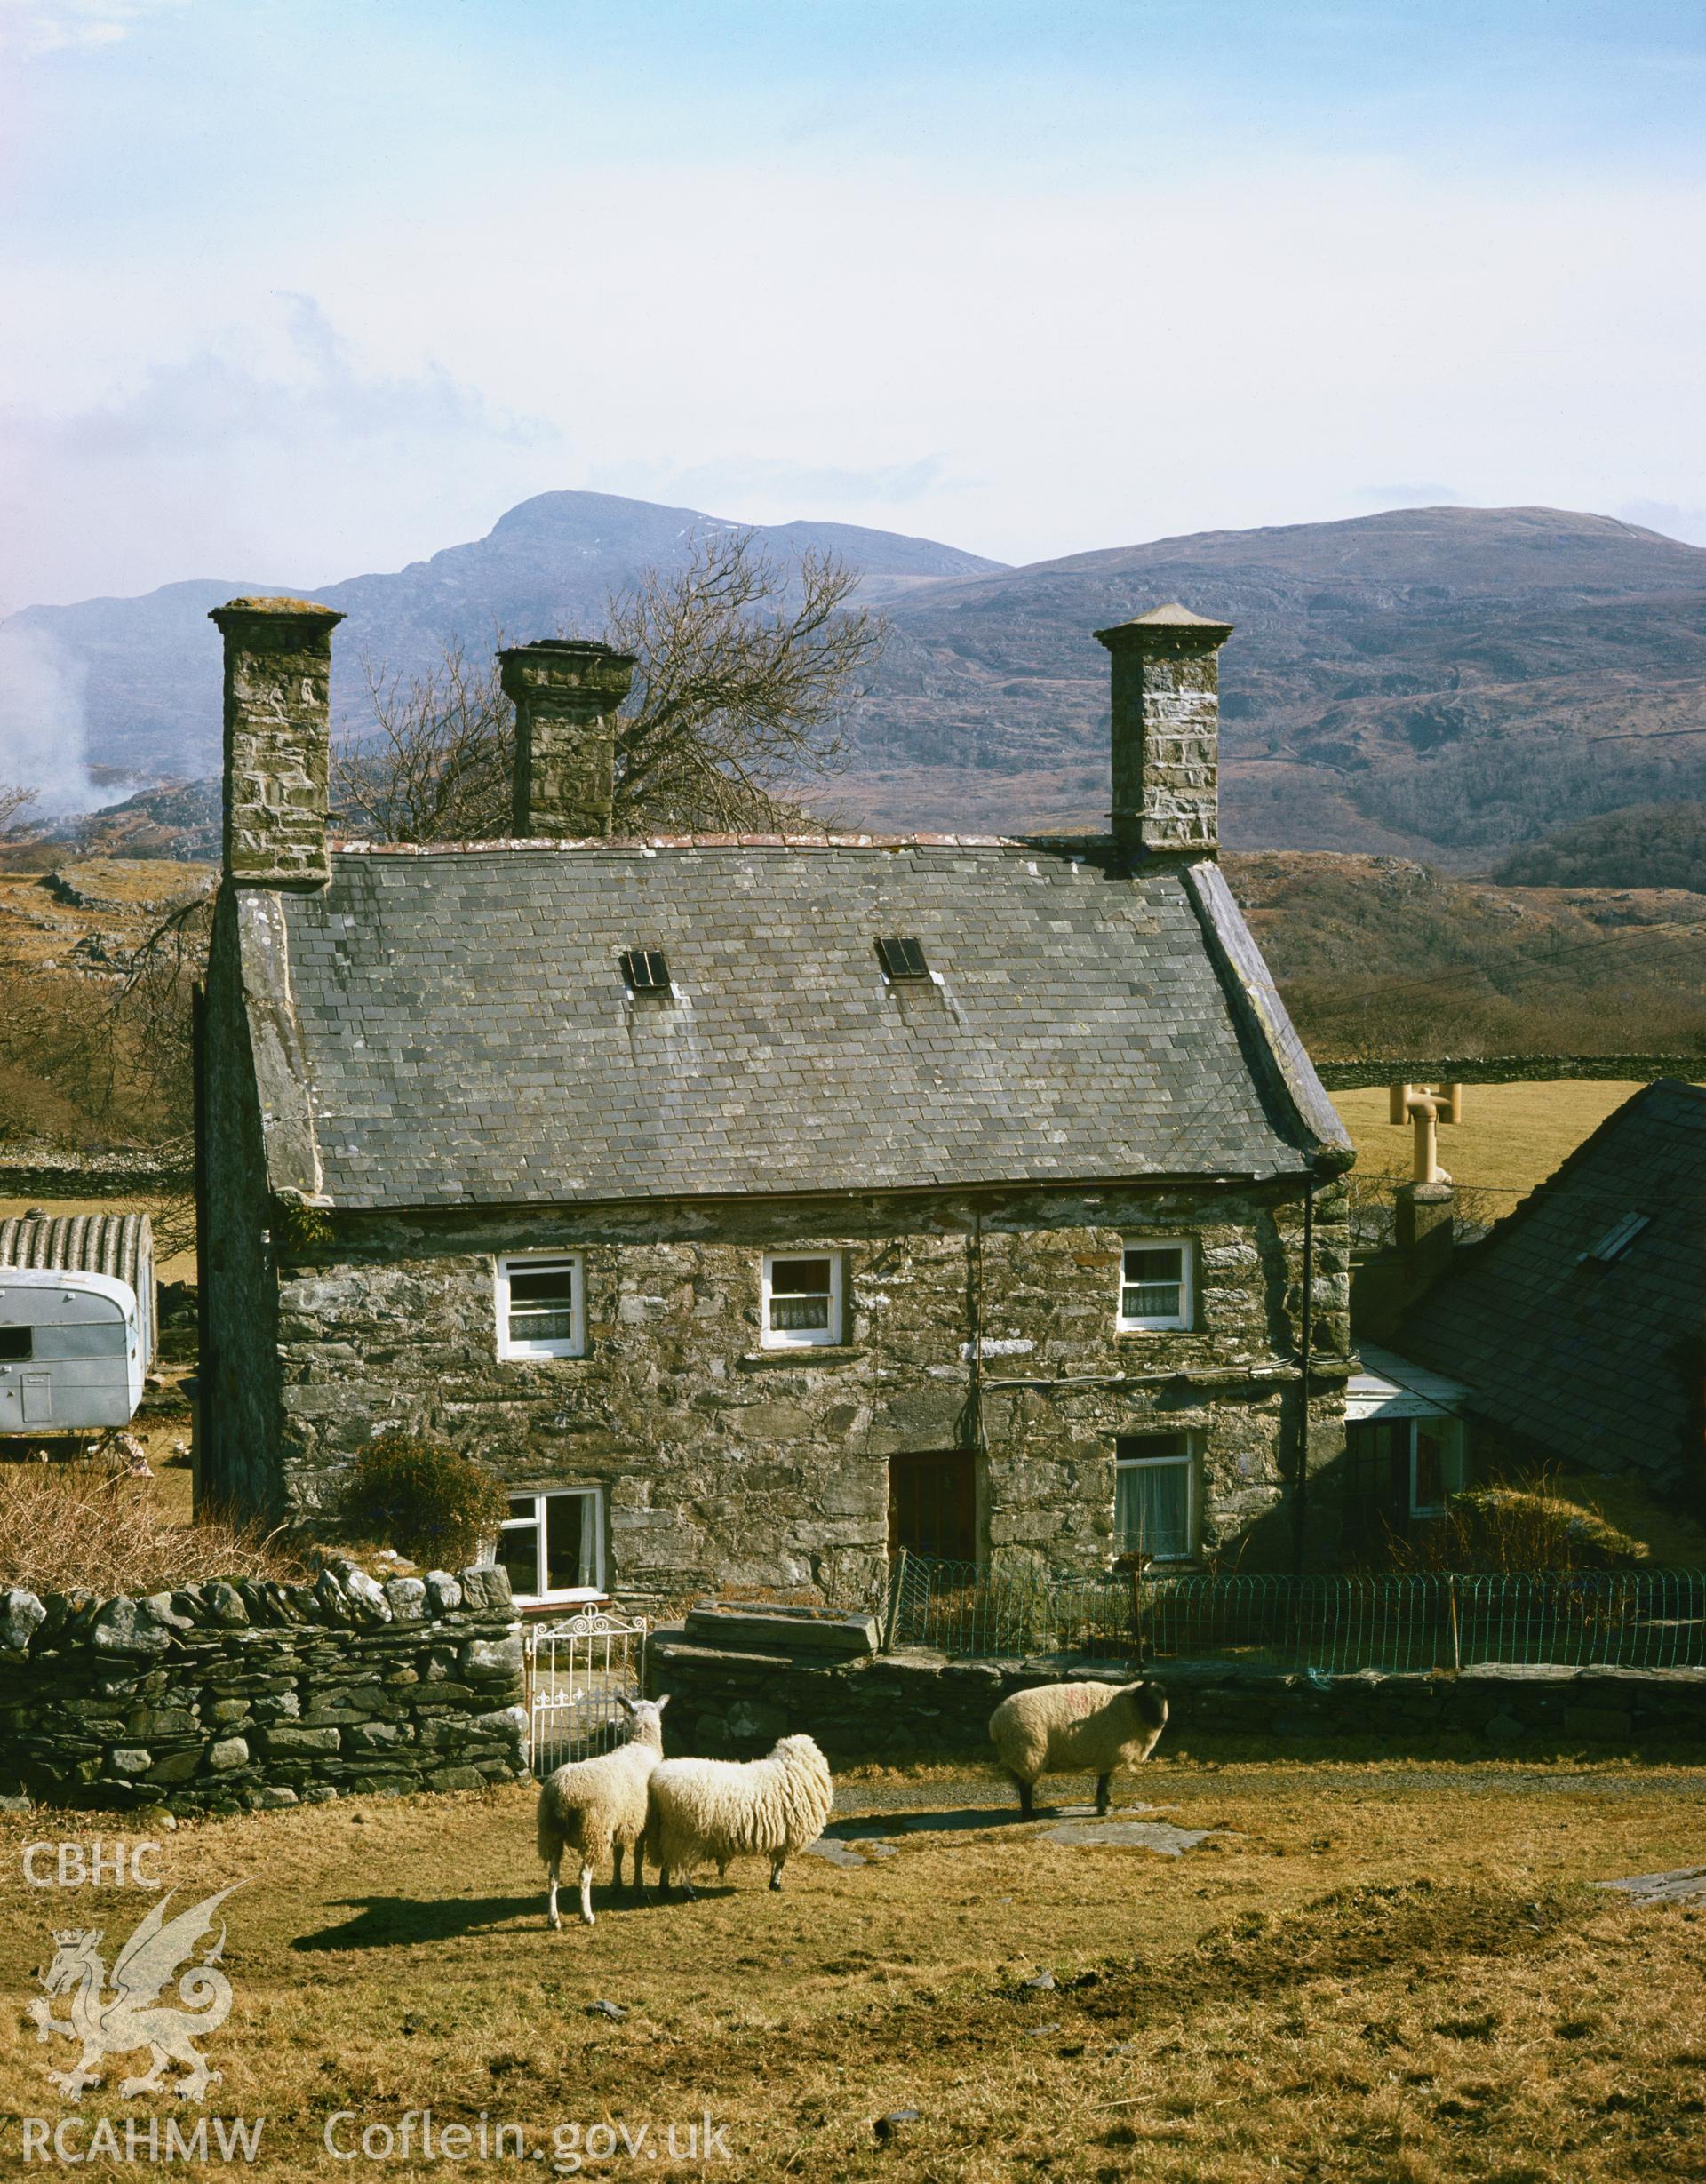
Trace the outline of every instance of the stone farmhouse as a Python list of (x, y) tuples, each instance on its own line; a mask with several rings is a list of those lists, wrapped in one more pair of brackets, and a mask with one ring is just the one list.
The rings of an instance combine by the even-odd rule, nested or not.
[(1217, 654), (1231, 630), (1172, 605), (1097, 634), (1112, 657), (1113, 832), (1089, 840), (844, 835), (611, 838), (614, 721), (634, 664), (596, 642), (540, 641), (501, 656), (518, 725), (513, 840), (422, 849), (327, 841), (331, 612), (300, 600), (239, 598), (212, 613), (225, 641), (224, 874), (198, 1033), (203, 1499), (280, 1518), (331, 1506), (354, 1452), (387, 1426), (429, 1430), (493, 1466), (512, 1496), (498, 1552), (523, 1600), (655, 1599), (699, 1586), (789, 1588), (841, 1599), (870, 1594), (897, 1551), (1086, 1573), (1134, 1550), (1172, 1567), (1317, 1566), (1334, 1550), (1349, 1345), (1343, 1172), (1353, 1157), (1217, 865)]

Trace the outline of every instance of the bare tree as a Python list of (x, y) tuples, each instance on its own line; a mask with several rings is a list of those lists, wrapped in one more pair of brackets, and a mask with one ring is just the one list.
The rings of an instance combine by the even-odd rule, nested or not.
[[(606, 638), (639, 660), (631, 699), (617, 722), (614, 830), (770, 831), (801, 823), (795, 798), (809, 780), (833, 772), (842, 757), (841, 718), (869, 680), (887, 633), (881, 618), (850, 606), (859, 575), (833, 554), (808, 552), (791, 568), (763, 556), (751, 531), (719, 530), (696, 538), (681, 570), (646, 572), (607, 605)], [(458, 646), (447, 649), (437, 670), (414, 678), (367, 671), (373, 731), (338, 751), (333, 784), (340, 809), (382, 839), (413, 841), (499, 838), (510, 826), (514, 721), (493, 659), (474, 666)]]
[(36, 802), (37, 792), (23, 785), (0, 779), (0, 838), (20, 825), (20, 817)]
[(363, 663), (373, 731), (339, 748), (334, 756), (332, 789), (342, 815), (380, 840), (412, 842), (481, 840), (502, 836), (509, 826), (514, 739), (513, 710), (499, 684), (495, 656), (504, 639), (497, 631), (484, 663), (470, 663), (459, 643), (445, 648), (436, 670), (407, 678)]
[(887, 632), (881, 618), (849, 606), (859, 575), (833, 554), (807, 552), (791, 574), (760, 554), (751, 532), (722, 530), (695, 540), (687, 567), (675, 575), (648, 571), (610, 607), (609, 640), (639, 660), (632, 709), (618, 720), (613, 824), (619, 833), (654, 825), (715, 831), (764, 830), (798, 819), (795, 797), (809, 780), (834, 771), (845, 753), (840, 723), (875, 666)]

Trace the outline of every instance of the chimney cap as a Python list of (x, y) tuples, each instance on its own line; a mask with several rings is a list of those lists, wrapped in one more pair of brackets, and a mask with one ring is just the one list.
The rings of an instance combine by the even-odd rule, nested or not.
[(496, 657), (504, 661), (517, 658), (524, 658), (541, 654), (552, 654), (605, 660), (629, 666), (638, 665), (636, 656), (626, 653), (601, 641), (565, 638), (546, 638), (501, 650)]
[(231, 600), (210, 610), (208, 618), (219, 624), (224, 617), (273, 617), (320, 621), (330, 626), (346, 618), (342, 611), (329, 608), (321, 603), (287, 595), (243, 595)]
[(1232, 634), (1234, 626), (1196, 614), (1179, 602), (1172, 601), (1128, 621), (1094, 633), (1098, 641), (1110, 650), (1140, 647), (1147, 642), (1167, 642), (1218, 645)]

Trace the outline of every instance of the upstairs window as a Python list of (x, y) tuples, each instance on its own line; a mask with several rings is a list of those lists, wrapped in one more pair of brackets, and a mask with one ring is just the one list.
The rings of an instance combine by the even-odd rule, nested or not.
[(512, 1494), (509, 1498), (509, 1514), (500, 1527), (495, 1559), (508, 1574), (513, 1595), (520, 1604), (597, 1597), (604, 1589), (602, 1495), (597, 1487)]
[(842, 1262), (836, 1254), (796, 1256), (774, 1254), (764, 1257), (762, 1284), (762, 1343), (764, 1347), (783, 1348), (838, 1345), (843, 1342)]
[(883, 969), (890, 980), (929, 980), (930, 974), (921, 944), (916, 938), (908, 937), (880, 937), (877, 945)]
[(499, 1258), (497, 1276), (498, 1355), (501, 1358), (560, 1357), (583, 1355), (585, 1346), (582, 1263), (578, 1255), (527, 1255)]
[(1197, 1550), (1197, 1492), (1195, 1459), (1188, 1434), (1175, 1434), (1121, 1438), (1117, 1441), (1115, 1528), (1118, 1551), (1143, 1553), (1158, 1562), (1191, 1560)]
[(660, 950), (634, 949), (622, 952), (621, 964), (624, 979), (634, 994), (670, 992), (672, 982), (666, 957)]
[(1184, 1239), (1158, 1240), (1128, 1240), (1124, 1247), (1117, 1327), (1121, 1331), (1189, 1328), (1192, 1325), (1193, 1306), (1191, 1247)]

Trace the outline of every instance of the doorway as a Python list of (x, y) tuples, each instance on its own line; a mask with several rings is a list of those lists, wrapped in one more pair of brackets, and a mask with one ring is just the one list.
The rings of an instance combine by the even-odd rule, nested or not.
[(896, 1455), (889, 1459), (889, 1546), (891, 1558), (900, 1550), (930, 1558), (975, 1563), (979, 1559), (978, 1544), (977, 1459), (971, 1451), (944, 1451)]

